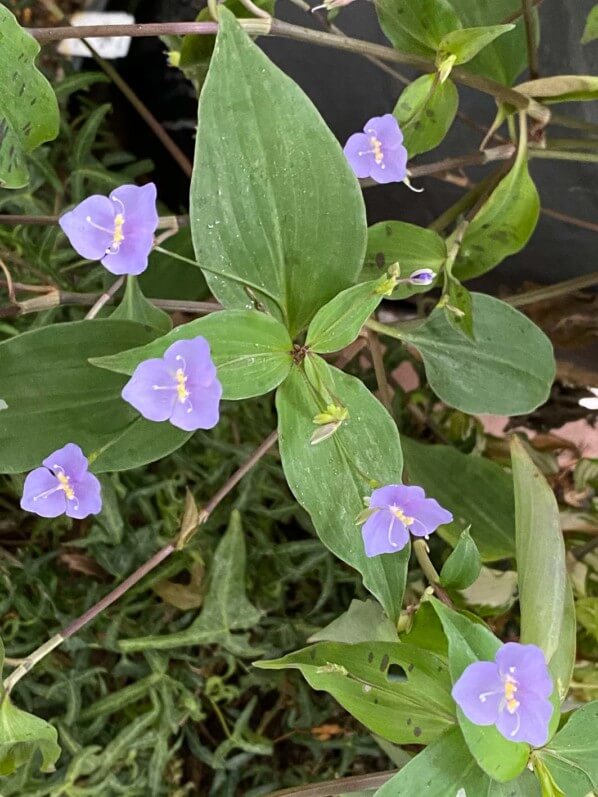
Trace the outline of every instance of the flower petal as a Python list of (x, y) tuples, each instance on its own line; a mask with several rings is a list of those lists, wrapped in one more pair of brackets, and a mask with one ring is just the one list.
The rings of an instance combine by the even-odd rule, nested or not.
[(534, 644), (507, 643), (501, 647), (496, 656), (496, 662), (502, 675), (511, 674), (518, 682), (520, 691), (525, 694), (533, 693), (537, 697), (546, 698), (551, 695), (554, 687), (542, 650)]
[(392, 114), (384, 114), (384, 115), (370, 118), (364, 127), (364, 132), (369, 136), (374, 136), (381, 142), (383, 151), (384, 152), (395, 150), (400, 147), (403, 141), (403, 135), (397, 120)]
[(407, 151), (404, 147), (400, 146), (393, 151), (382, 146), (383, 160), (379, 163), (374, 162), (370, 170), (370, 176), (377, 182), (381, 184), (387, 184), (393, 182), (402, 182), (407, 175)]
[(504, 696), (504, 686), (497, 665), (493, 662), (482, 661), (473, 663), (467, 667), (454, 685), (452, 691), (453, 698), (468, 719), (472, 722), (479, 725), (488, 725), (495, 724), (499, 715), (499, 705)]
[[(112, 202), (106, 197), (99, 195), (91, 195), (72, 210), (62, 215), (59, 220), (59, 224), (77, 253), (86, 259), (98, 260), (104, 256), (107, 249), (112, 244), (115, 212)], [(97, 226), (104, 228), (104, 230), (97, 229)]]
[(366, 178), (370, 176), (372, 165), (375, 164), (375, 160), (371, 144), (368, 137), (362, 133), (354, 133), (347, 141), (344, 148), (344, 153), (357, 178)]
[(143, 362), (138, 365), (129, 381), (124, 387), (121, 394), (123, 399), (137, 409), (144, 418), (157, 422), (169, 420), (177, 398), (176, 385), (173, 374), (163, 359), (153, 358)]
[(392, 484), (378, 488), (372, 492), (369, 503), (372, 508), (376, 507), (385, 508), (392, 505), (403, 507), (402, 506), (406, 499), (408, 487), (400, 484)]
[(202, 335), (193, 339), (181, 340), (174, 343), (165, 351), (164, 359), (168, 366), (176, 371), (183, 363), (188, 386), (208, 386), (213, 382), (216, 376), (216, 367), (212, 359), (208, 341)]
[(403, 549), (409, 541), (409, 535), (405, 526), (390, 512), (383, 509), (372, 514), (362, 526), (362, 536), (366, 554), (369, 558), (385, 553), (395, 553)]
[(148, 235), (153, 236), (159, 221), (156, 205), (157, 191), (154, 183), (149, 183), (141, 187), (133, 184), (123, 185), (111, 192), (110, 199), (116, 206), (116, 213), (122, 212), (122, 208), (119, 204), (120, 201), (124, 207), (125, 223), (123, 229), (124, 235), (140, 235), (146, 239)]
[(98, 515), (102, 508), (101, 487), (100, 483), (96, 476), (90, 473), (85, 473), (79, 481), (73, 483), (72, 485), (75, 498), (71, 500), (67, 500), (66, 510), (66, 514), (71, 517), (78, 519), (83, 519), (90, 515)]
[(189, 398), (184, 402), (177, 401), (173, 409), (169, 419), (173, 425), (185, 431), (194, 431), (198, 429), (210, 429), (217, 425), (219, 418), (219, 406), (222, 393), (222, 387), (216, 378), (209, 386), (201, 386), (191, 390)]
[(129, 234), (125, 233), (125, 238), (120, 244), (117, 252), (107, 254), (102, 258), (101, 262), (107, 270), (116, 275), (138, 275), (147, 269), (149, 256), (154, 244), (154, 237), (152, 232), (142, 232)]
[(32, 512), (42, 517), (54, 518), (66, 513), (66, 496), (64, 491), (60, 489), (58, 480), (46, 467), (40, 467), (29, 473), (25, 480), (23, 494), (20, 504), (22, 509)]
[(521, 696), (517, 692), (517, 698), (521, 701), (518, 710), (513, 715), (505, 710), (500, 713), (496, 725), (499, 732), (510, 741), (519, 742), (526, 742), (535, 747), (541, 747), (548, 741), (549, 725), (553, 710), (553, 706), (548, 700), (541, 698)]
[(44, 459), (42, 464), (52, 471), (62, 470), (68, 477), (74, 481), (78, 481), (87, 471), (88, 467), (88, 460), (79, 446), (70, 442), (62, 448), (54, 452)]
[(412, 516), (420, 523), (414, 523), (410, 530), (415, 536), (424, 536), (435, 531), (439, 526), (453, 521), (453, 515), (448, 511), (441, 507), (435, 499), (428, 498), (422, 499), (415, 498), (410, 500), (404, 505), (403, 510), (406, 515)]

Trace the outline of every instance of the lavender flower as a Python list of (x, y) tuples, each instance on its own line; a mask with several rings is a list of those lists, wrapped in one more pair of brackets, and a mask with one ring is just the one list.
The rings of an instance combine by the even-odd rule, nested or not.
[(43, 459), (43, 466), (32, 471), (26, 478), (21, 503), (22, 508), (43, 517), (52, 518), (65, 514), (70, 517), (80, 519), (99, 513), (102, 507), (101, 488), (99, 481), (94, 475), (88, 472), (88, 460), (78, 445), (70, 443)]
[(146, 269), (158, 222), (156, 207), (156, 187), (152, 182), (142, 187), (134, 185), (123, 185), (113, 191), (110, 196), (92, 195), (61, 217), (59, 223), (74, 249), (83, 257), (90, 260), (100, 260), (107, 270), (114, 274), (138, 275)]
[(553, 691), (553, 684), (542, 650), (536, 646), (516, 643), (507, 643), (498, 650), (494, 662), (484, 661), (474, 663), (468, 666), (453, 687), (452, 696), (468, 719), (479, 726), (495, 725), (497, 729), (506, 739), (516, 742), (526, 742), (535, 747), (543, 746), (548, 740), (549, 724), (554, 708), (548, 699)]
[(140, 412), (146, 419), (154, 421), (169, 421), (175, 426), (186, 431), (213, 428), (219, 421), (219, 404), (222, 393), (222, 387), (216, 375), (216, 367), (213, 362), (207, 340), (201, 336), (193, 339), (177, 341), (168, 348), (162, 358), (149, 359), (139, 364), (122, 392), (122, 397)]
[(437, 274), (432, 269), (426, 268), (422, 268), (412, 272), (406, 280), (411, 284), (415, 286), (429, 286), (435, 281)]
[(344, 152), (357, 178), (365, 178), (370, 177), (379, 183), (403, 182), (407, 177), (407, 151), (402, 144), (403, 136), (396, 118), (391, 114), (386, 114), (380, 117), (373, 117), (366, 123), (363, 133), (355, 133), (348, 140), (344, 148)]
[(452, 514), (441, 507), (435, 499), (426, 498), (424, 490), (420, 486), (388, 485), (373, 491), (369, 503), (369, 508), (366, 512), (368, 516), (362, 528), (362, 534), (366, 555), (370, 557), (385, 553), (393, 553), (402, 550), (409, 541), (409, 532), (417, 537), (427, 537), (443, 524), (452, 522), (453, 518)]

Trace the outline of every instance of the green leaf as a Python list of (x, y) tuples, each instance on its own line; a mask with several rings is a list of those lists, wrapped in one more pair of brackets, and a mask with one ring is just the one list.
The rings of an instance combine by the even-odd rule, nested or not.
[[(404, 143), (410, 158), (435, 148), (443, 141), (453, 122), (458, 109), (459, 97), (455, 84), (449, 79), (440, 84), (436, 74), (427, 74), (418, 78), (407, 86), (401, 94), (393, 112), (401, 127), (404, 137)], [(413, 227), (404, 223), (405, 227)]]
[(516, 520), (516, 552), (521, 623), (520, 639), (523, 644), (534, 644), (542, 649), (548, 662), (560, 645), (567, 575), (564, 542), (560, 527), (559, 508), (552, 490), (518, 439), (514, 437), (511, 443), (511, 455), (515, 492)]
[(133, 468), (160, 459), (180, 447), (191, 436), (167, 423), (154, 423), (141, 418), (135, 409), (121, 398), (121, 391), (126, 381), (121, 375), (107, 373), (91, 365), (88, 359), (115, 354), (121, 350), (148, 343), (156, 334), (146, 327), (132, 322), (95, 319), (47, 326), (27, 332), (0, 344), (0, 361), (2, 365), (2, 395), (8, 406), (0, 415), (0, 436), (3, 442), (0, 452), (0, 473), (19, 473), (38, 467), (44, 457), (70, 441), (80, 445), (87, 456), (100, 451), (91, 468), (96, 472)]
[(426, 445), (403, 436), (402, 443), (405, 460), (405, 470), (410, 483), (421, 485), (425, 491), (453, 514), (455, 521), (451, 524), (440, 527), (438, 533), (454, 546), (458, 543), (462, 531), (467, 527), (484, 563), (515, 556), (515, 516), (512, 478), (504, 469), (490, 460), (479, 456), (463, 454), (454, 447), (441, 445)]
[[(500, 782), (508, 781), (520, 774), (524, 769), (529, 759), (530, 749), (529, 745), (510, 741), (503, 737), (494, 726), (479, 726), (469, 721), (459, 708), (457, 714), (462, 732), (468, 747), (479, 765), (490, 777)], [(484, 660), (493, 661), (501, 643), (486, 626), (473, 622), (463, 615), (450, 609), (432, 597), (432, 603), (440, 619), (448, 639), (449, 649), (449, 670), (454, 684), (467, 667), (474, 662)]]
[(315, 427), (313, 418), (325, 409), (326, 402), (319, 397), (302, 367), (295, 367), (277, 392), (281, 457), (286, 478), (297, 500), (309, 513), (320, 539), (337, 556), (360, 572), (366, 587), (380, 602), (393, 623), (397, 622), (401, 610), (410, 546), (395, 554), (385, 554), (371, 558), (366, 557), (357, 518), (364, 507), (363, 498), (371, 494), (374, 483), (382, 484), (397, 483), (401, 479), (402, 457), (399, 437), (395, 423), (384, 408), (359, 380), (333, 368), (314, 355), (309, 355), (308, 360), (321, 374), (337, 402), (348, 410), (349, 416), (329, 438), (315, 445), (310, 443)]
[(527, 243), (535, 229), (540, 211), (540, 202), (537, 190), (528, 170), (526, 150), (527, 143), (522, 135), (517, 157), (508, 174), (501, 180), (467, 227), (454, 267), (454, 275), (462, 281), (484, 274), (509, 256), (521, 250)]
[(374, 797), (399, 797), (399, 795), (424, 795), (430, 797), (540, 797), (539, 784), (531, 772), (525, 771), (515, 779), (505, 784), (496, 782), (478, 767), (467, 747), (462, 734), (458, 728), (453, 728), (446, 731), (422, 752), (417, 755), (382, 787), (376, 792)]
[(449, 0), (375, 0), (379, 21), (383, 31), (395, 48), (404, 52), (433, 57), (445, 35), (462, 27), (462, 25)]
[(150, 303), (143, 294), (136, 277), (128, 275), (124, 297), (119, 305), (109, 317), (114, 320), (126, 320), (135, 321), (153, 329), (162, 334), (169, 332), (172, 328), (172, 321), (169, 315)]
[(41, 718), (17, 708), (5, 694), (0, 705), (0, 776), (6, 776), (11, 775), (20, 767), (28, 762), (38, 752), (42, 755), (42, 760), (40, 768), (42, 772), (51, 772), (55, 770), (55, 764), (61, 753), (56, 729)]
[(598, 596), (587, 597), (579, 598), (576, 603), (576, 613), (578, 622), (584, 627), (586, 631), (598, 640)]
[(357, 338), (362, 327), (369, 317), (378, 306), (385, 295), (385, 286), (390, 280), (382, 279), (361, 283), (341, 292), (319, 310), (309, 326), (305, 345), (315, 352), (324, 353), (338, 351), (351, 343)]
[(587, 18), (583, 34), (581, 40), (581, 44), (586, 44), (598, 39), (598, 5), (597, 3), (590, 11)]
[(444, 58), (453, 56), (457, 59), (453, 63), (459, 65), (467, 62), (474, 58), (479, 52), (500, 36), (514, 29), (516, 25), (510, 24), (497, 25), (467, 28), (450, 32), (444, 36), (439, 46), (437, 61), (441, 62)]
[(567, 696), (572, 678), (576, 661), (577, 628), (576, 623), (576, 606), (574, 600), (571, 579), (567, 578), (565, 589), (561, 637), (558, 648), (552, 656), (549, 665), (551, 674), (557, 686), (558, 697), (562, 703)]
[(40, 50), (40, 44), (21, 28), (13, 15), (3, 3), (0, 7), (0, 81), (3, 89), (0, 95), (0, 186), (4, 188), (21, 188), (28, 183), (28, 172), (25, 155), (58, 135), (59, 125), (59, 112), (57, 100), (50, 84), (36, 67), (34, 62)]
[(452, 327), (463, 334), (475, 343), (473, 305), (472, 295), (452, 274), (452, 267), (449, 269), (448, 260), (445, 272), (445, 286), (442, 298), (439, 304), (445, 311), (446, 318)]
[(424, 324), (413, 330), (400, 330), (401, 338), (418, 349), (423, 358), (429, 383), (437, 395), (449, 405), (468, 413), (485, 413), (515, 415), (530, 412), (547, 400), (555, 373), (555, 366), (552, 345), (543, 332), (525, 316), (513, 308), (497, 299), (486, 295), (472, 293), (476, 335), (476, 342), (472, 341), (453, 329), (440, 308), (435, 309)]
[[(149, 255), (149, 266), (138, 278), (139, 285), (145, 296), (153, 298), (192, 301), (208, 298), (209, 293), (202, 271), (192, 264), (179, 260), (174, 257), (154, 249)], [(190, 228), (185, 226), (174, 235), (162, 243), (160, 248), (194, 261), (194, 254)]]
[(260, 649), (249, 646), (248, 634), (234, 634), (233, 631), (251, 629), (260, 621), (261, 613), (247, 599), (245, 584), (246, 578), (246, 548), (240, 513), (233, 509), (228, 528), (217, 548), (209, 570), (209, 584), (200, 615), (188, 628), (176, 633), (121, 640), (118, 645), (123, 652), (128, 653), (152, 649), (168, 650), (193, 645), (218, 644), (237, 656), (251, 656), (262, 653)]
[[(370, 280), (380, 276), (384, 270), (395, 264), (399, 264), (401, 278), (405, 278), (418, 269), (429, 268), (439, 274), (447, 256), (446, 243), (435, 231), (398, 221), (386, 221), (371, 226), (368, 230), (368, 237), (364, 268), (360, 276), (361, 280)], [(398, 285), (389, 298), (394, 299), (403, 299), (415, 294), (429, 291), (431, 286), (419, 287), (408, 285)]]
[(557, 785), (567, 797), (585, 797), (598, 788), (598, 736), (596, 732), (598, 725), (598, 700), (585, 705), (572, 713), (568, 721), (546, 747), (536, 751), (536, 757), (542, 761)]
[(454, 703), (450, 695), (451, 683), (445, 659), (407, 644), (380, 642), (366, 642), (358, 644), (329, 643), (318, 644), (276, 660), (255, 662), (255, 666), (264, 669), (298, 668), (312, 688), (327, 691), (348, 711), (373, 732), (395, 743), (402, 744), (414, 743), (427, 744), (456, 722)]
[(253, 44), (230, 13), (222, 7), (216, 48), (199, 104), (197, 145), (191, 192), (191, 227), (198, 264), (217, 270), (221, 276), (205, 272), (214, 295), (227, 307), (248, 307), (249, 297), (243, 282), (248, 283), (250, 292), (288, 326), (292, 337), (309, 323), (318, 309), (338, 293), (355, 282), (361, 266), (366, 236), (365, 211), (360, 187), (337, 141), (305, 94)]
[[(527, 51), (525, 25), (521, 17), (515, 25), (515, 29), (501, 36), (483, 49), (472, 61), (468, 62), (464, 69), (494, 79), (506, 85), (511, 85), (527, 65)], [(451, 4), (461, 20), (463, 28), (471, 28), (498, 25), (511, 15), (521, 11), (521, 0), (451, 0)], [(534, 21), (538, 14), (534, 11)], [(534, 39), (538, 40), (537, 30)]]
[(481, 559), (477, 548), (468, 530), (463, 531), (453, 551), (443, 565), (440, 575), (442, 585), (454, 589), (464, 589), (470, 586), (479, 576), (481, 569)]
[(285, 328), (271, 316), (254, 310), (216, 312), (177, 327), (167, 334), (143, 346), (110, 356), (91, 359), (94, 365), (116, 372), (131, 375), (139, 363), (154, 357), (162, 357), (167, 348), (177, 341), (203, 336), (208, 340), (219, 379), (223, 387), (223, 398), (236, 400), (264, 394), (273, 389), (285, 379), (292, 366), (292, 343)]
[(396, 628), (384, 613), (379, 603), (370, 599), (364, 601), (353, 599), (348, 610), (341, 615), (324, 628), (309, 637), (308, 642), (319, 642), (323, 641), (348, 643), (369, 642), (398, 642), (398, 636)]
[(598, 77), (590, 75), (560, 75), (531, 81), (517, 85), (517, 91), (535, 99), (541, 100), (545, 104), (551, 104), (575, 101), (590, 101), (598, 98)]

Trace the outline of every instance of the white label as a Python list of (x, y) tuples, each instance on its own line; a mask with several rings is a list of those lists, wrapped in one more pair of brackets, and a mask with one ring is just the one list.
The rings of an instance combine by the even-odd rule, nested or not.
[[(135, 24), (135, 20), (132, 15), (122, 12), (77, 12), (71, 16), (71, 24), (74, 26)], [(110, 60), (125, 57), (130, 49), (131, 38), (125, 36), (104, 37), (92, 38), (88, 40), (92, 46), (102, 58)], [(58, 51), (62, 54), (68, 56), (92, 57), (89, 51), (83, 42), (77, 39), (69, 39), (59, 42)]]

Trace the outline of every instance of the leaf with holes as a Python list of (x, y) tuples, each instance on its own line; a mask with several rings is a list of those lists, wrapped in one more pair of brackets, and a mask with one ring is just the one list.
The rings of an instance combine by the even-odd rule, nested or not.
[(443, 141), (451, 126), (458, 110), (459, 96), (455, 85), (449, 78), (443, 83), (439, 82), (436, 73), (419, 77), (405, 88), (399, 98), (393, 112), (399, 123), (404, 136), (404, 143), (410, 158), (435, 148)]
[(190, 222), (198, 264), (219, 272), (204, 272), (214, 294), (227, 308), (245, 308), (252, 305), (251, 295), (287, 326), (292, 337), (307, 326), (319, 308), (355, 281), (361, 267), (366, 235), (365, 209), (359, 185), (338, 143), (311, 102), (293, 81), (275, 66), (243, 31), (227, 8), (219, 9), (219, 31), (209, 73), (200, 97), (196, 152), (190, 199)]
[(419, 743), (427, 744), (456, 722), (455, 706), (450, 694), (451, 684), (445, 659), (430, 652), (418, 649), (408, 644), (369, 642), (354, 644), (323, 642), (276, 660), (255, 662), (255, 666), (264, 669), (299, 669), (312, 688), (326, 691), (334, 696), (342, 706), (373, 732), (397, 744)]
[(40, 50), (38, 43), (22, 29), (12, 13), (3, 3), (0, 7), (0, 80), (2, 87), (0, 94), (0, 186), (4, 188), (22, 188), (28, 181), (26, 154), (34, 150), (43, 143), (55, 139), (59, 129), (59, 112), (57, 100), (50, 84), (35, 66), (35, 60)]

